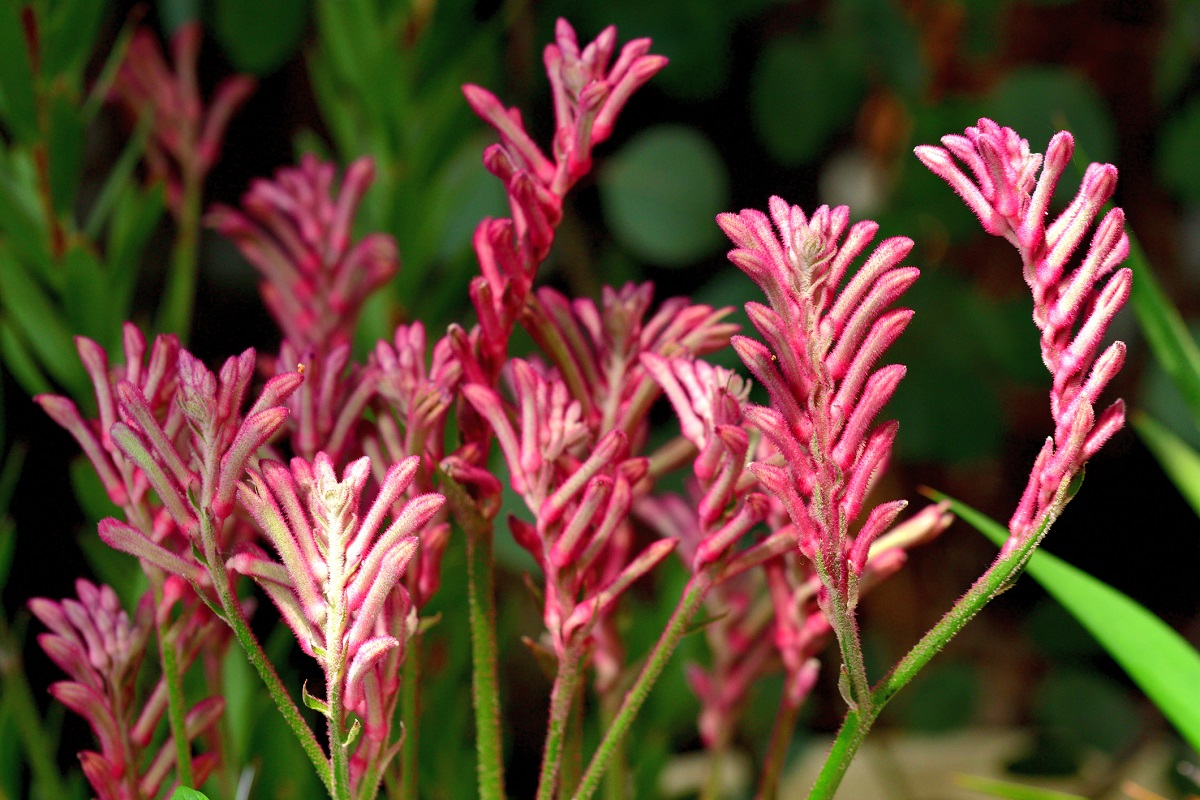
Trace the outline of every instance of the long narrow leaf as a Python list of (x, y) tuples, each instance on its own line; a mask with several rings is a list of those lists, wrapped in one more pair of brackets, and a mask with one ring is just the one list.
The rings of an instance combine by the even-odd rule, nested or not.
[(153, 119), (151, 114), (147, 113), (141, 117), (138, 125), (110, 170), (88, 214), (84, 227), (84, 234), (93, 241), (99, 238), (101, 231), (122, 191), (134, 183), (134, 172), (140, 160), (149, 137)]
[(991, 796), (1011, 800), (1086, 800), (1081, 796), (1012, 782), (965, 774), (955, 776), (955, 783), (959, 786), (972, 791)]
[(1200, 350), (1176, 308), (1166, 296), (1153, 273), (1146, 257), (1135, 237), (1129, 231), (1130, 253), (1127, 263), (1134, 275), (1131, 292), (1131, 301), (1140, 325), (1156, 358), (1186, 401), (1196, 422), (1200, 426)]
[(79, 361), (72, 336), (59, 311), (36, 280), (9, 254), (0, 248), (0, 305), (8, 318), (20, 332), (45, 369), (59, 383), (73, 392), (80, 392), (87, 384), (87, 377)]
[(1139, 436), (1171, 480), (1198, 516), (1200, 516), (1200, 454), (1166, 427), (1139, 410), (1131, 416), (1131, 423)]
[[(1033, 554), (1025, 569), (1092, 634), (1193, 748), (1200, 749), (1200, 682), (1200, 652), (1159, 618), (1124, 594), (1049, 553), (1038, 551)], [(954, 513), (999, 545), (1007, 538), (1008, 532), (1003, 526), (974, 509), (941, 493), (932, 492), (934, 499), (948, 500)]]

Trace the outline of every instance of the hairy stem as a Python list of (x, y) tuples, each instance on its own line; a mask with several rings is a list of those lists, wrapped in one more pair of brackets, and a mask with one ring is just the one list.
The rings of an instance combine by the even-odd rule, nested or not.
[(582, 655), (578, 647), (570, 647), (558, 658), (558, 667), (551, 693), (549, 718), (536, 800), (553, 800), (562, 760), (564, 741), (577, 684), (580, 676), (579, 662)]
[[(190, 741), (186, 731), (186, 704), (183, 691), (178, 655), (174, 635), (170, 632), (168, 622), (155, 615), (155, 623), (160, 652), (163, 679), (168, 695), (168, 717), (170, 730), (175, 743), (177, 779), (180, 785), (190, 787), (194, 785), (194, 777)], [(161, 575), (154, 580), (155, 606), (161, 606), (162, 598)]]
[(400, 753), (400, 779), (399, 796), (400, 800), (417, 800), (417, 776), (419, 753), (420, 697), (419, 687), (423, 634), (419, 631), (410, 639), (402, 668), (400, 706), (400, 717), (404, 739)]
[(239, 603), (231, 588), (225, 565), (217, 548), (213, 522), (209, 514), (201, 513), (201, 537), (208, 570), (215, 588), (224, 618), (230, 626), (251, 663), (255, 668), (284, 719), (293, 732), (331, 797), (335, 797), (332, 772), (320, 745), (292, 699), (262, 647), (248, 625)]
[(588, 800), (595, 792), (622, 739), (628, 732), (634, 720), (698, 610), (707, 592), (712, 585), (720, 568), (718, 561), (703, 568), (690, 579), (680, 600), (665, 629), (649, 655), (638, 677), (626, 696), (591, 760), (574, 796), (574, 800)]
[(1042, 523), (1037, 534), (1029, 537), (1025, 544), (1004, 557), (996, 560), (935, 626), (926, 633), (920, 640), (872, 691), (870, 705), (848, 712), (811, 792), (810, 800), (833, 797), (850, 764), (878, 715), (886, 704), (959, 632), (992, 599), (1009, 587), (1049, 528), (1060, 507), (1056, 505)]
[(159, 308), (156, 329), (163, 332), (175, 332), (182, 342), (186, 343), (191, 328), (197, 278), (197, 252), (199, 241), (202, 183), (192, 170), (185, 170), (182, 179), (182, 206), (177, 223), (177, 229), (168, 272)]
[[(624, 743), (619, 741), (615, 746), (610, 765), (604, 774), (602, 794), (605, 800), (622, 800), (627, 796), (626, 788), (628, 780)], [(620, 708), (621, 696), (619, 689), (625, 682), (622, 680), (605, 692), (601, 699), (600, 719), (602, 731), (606, 731), (611, 727)]]
[(439, 470), (440, 489), (446, 497), (453, 516), (466, 535), (469, 615), (472, 651), (472, 685), (476, 732), (477, 764), (480, 800), (502, 800), (505, 796), (501, 733), (494, 586), (493, 523), (483, 516), (466, 490), (445, 472)]

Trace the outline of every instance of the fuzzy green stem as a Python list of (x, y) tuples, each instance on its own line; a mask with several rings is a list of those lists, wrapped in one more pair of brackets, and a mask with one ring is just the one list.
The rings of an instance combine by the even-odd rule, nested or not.
[(349, 771), (349, 756), (342, 686), (344, 682), (343, 665), (345, 656), (340, 647), (335, 647), (331, 655), (331, 663), (335, 665), (327, 681), (328, 727), (333, 786), (332, 797), (336, 800), (350, 800), (351, 794)]
[(1047, 516), (1036, 533), (1025, 544), (1002, 559), (997, 559), (945, 615), (872, 690), (870, 705), (857, 711), (851, 709), (846, 716), (809, 797), (814, 800), (833, 797), (850, 764), (874, 722), (886, 704), (988, 603), (1011, 585), (1050, 526), (1061, 506), (1057, 506)]
[(831, 590), (829, 593), (832, 615), (831, 623), (837, 638), (842, 659), (842, 672), (839, 682), (848, 704), (865, 714), (869, 714), (872, 703), (871, 689), (865, 666), (859, 632), (855, 613), (845, 593)]
[(777, 796), (779, 780), (784, 768), (800, 709), (801, 703), (790, 702), (786, 696), (781, 699), (774, 722), (759, 782), (756, 800), (773, 800)]
[(182, 342), (186, 343), (191, 327), (197, 279), (200, 214), (203, 184), (200, 176), (192, 174), (193, 170), (185, 169), (182, 178), (182, 205), (177, 222), (177, 230), (169, 268), (158, 313), (156, 330), (176, 333)]
[[(177, 779), (180, 785), (190, 787), (194, 786), (194, 776), (190, 742), (186, 729), (186, 708), (175, 638), (165, 621), (159, 620), (157, 613), (155, 624), (159, 645), (163, 679), (168, 692), (168, 720), (176, 751), (176, 767)], [(154, 588), (156, 607), (162, 604), (162, 590), (161, 581), (157, 581)]]
[(213, 521), (208, 513), (201, 513), (201, 537), (208, 570), (213, 582), (223, 614), (251, 663), (255, 668), (284, 719), (293, 732), (331, 797), (336, 797), (332, 771), (318, 742), (258, 641), (249, 627), (231, 587), (225, 565), (217, 549)]
[(558, 797), (562, 800), (568, 800), (578, 784), (582, 771), (584, 725), (585, 681), (579, 680), (573, 696), (564, 745), (562, 763), (560, 770)]
[(419, 750), (420, 704), (419, 682), (420, 678), (420, 660), (422, 653), (423, 634), (419, 630), (409, 641), (402, 669), (400, 705), (400, 715), (404, 739), (400, 753), (400, 783), (399, 796), (400, 800), (417, 800), (417, 785)]
[(469, 623), (471, 631), (472, 661), (472, 686), (475, 715), (477, 763), (480, 800), (501, 800), (505, 797), (500, 705), (494, 588), (493, 523), (483, 516), (466, 490), (445, 472), (439, 470), (440, 489), (446, 497), (453, 517), (465, 533), (468, 574)]
[(492, 532), (489, 525), (487, 532), (467, 530), (468, 592), (472, 650), (472, 685), (475, 710), (478, 779), (481, 800), (499, 800), (504, 797), (503, 753), (501, 739), (496, 621)]
[[(628, 768), (623, 741), (618, 741), (615, 746), (610, 765), (604, 774), (602, 793), (605, 800), (624, 800), (628, 793), (626, 789), (628, 780), (627, 773)], [(611, 727), (620, 708), (621, 696), (617, 689), (622, 682), (605, 693), (601, 701), (601, 730), (606, 731)]]
[(724, 763), (728, 754), (728, 739), (727, 735), (722, 735), (719, 741), (707, 751), (708, 767), (704, 785), (700, 794), (700, 800), (721, 800), (724, 794), (722, 790)]
[(550, 700), (550, 712), (536, 800), (552, 800), (555, 796), (555, 791), (562, 759), (564, 741), (572, 705), (580, 675), (579, 663), (582, 655), (578, 646), (570, 646), (560, 655)]
[(633, 685), (627, 694), (589, 764), (574, 796), (574, 800), (589, 800), (596, 790), (620, 742), (627, 733), (654, 685), (689, 626), (723, 563), (717, 562), (705, 567), (690, 579), (681, 599)]

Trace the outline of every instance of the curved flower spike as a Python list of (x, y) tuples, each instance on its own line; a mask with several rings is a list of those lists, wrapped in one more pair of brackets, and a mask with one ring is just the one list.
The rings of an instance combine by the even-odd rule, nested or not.
[[(1096, 224), (1096, 219), (1116, 188), (1117, 168), (1108, 164), (1089, 164), (1075, 198), (1048, 227), (1045, 223), (1047, 208), (1059, 180), (1073, 153), (1073, 136), (1064, 130), (1051, 139), (1045, 157), (1030, 153), (1028, 142), (1013, 131), (986, 118), (960, 135), (942, 137), (943, 148), (922, 145), (915, 150), (917, 157), (962, 196), (988, 232), (1008, 239), (1021, 253), (1024, 277), (1034, 296), (1034, 321), (1040, 330), (1042, 359), (1053, 378), (1050, 400), (1055, 428), (1035, 462), (1027, 487), (1009, 525), (1011, 534), (1003, 552), (1008, 553), (1026, 543), (1049, 515), (1058, 513), (1067, 502), (1067, 487), (1086, 462), (1124, 424), (1124, 404), (1119, 398), (1099, 414), (1094, 409), (1101, 393), (1123, 364), (1126, 346), (1119, 340), (1097, 355), (1109, 325), (1129, 297), (1133, 273), (1127, 268), (1117, 269), (1130, 250), (1122, 210), (1114, 207)], [(1091, 245), (1072, 271), (1067, 267), (1090, 229)], [(969, 178), (960, 168), (955, 157), (973, 173)]]
[(348, 343), (356, 325), (358, 312), (365, 298), (399, 270), (399, 255), (393, 237), (380, 233), (371, 234), (354, 243), (350, 232), (358, 207), (375, 176), (374, 160), (365, 156), (352, 163), (346, 170), (334, 195), (336, 166), (306, 154), (298, 166), (278, 169), (273, 180), (256, 179), (242, 197), (242, 210), (216, 205), (205, 218), (209, 225), (230, 238), (260, 273), (262, 298), (286, 339), (299, 354), (311, 350), (322, 356), (336, 346)]
[[(289, 469), (276, 462), (262, 461), (261, 472), (250, 471), (250, 483), (238, 485), (239, 497), (282, 560), (276, 563), (256, 547), (243, 547), (229, 560), (229, 567), (254, 579), (262, 586), (292, 628), (302, 649), (317, 659), (326, 675), (325, 714), (331, 718), (331, 730), (344, 730), (349, 710), (368, 721), (364, 731), (366, 755), (353, 761), (355, 780), (373, 766), (377, 775), (392, 751), (387, 745), (398, 684), (393, 678), (413, 629), (412, 607), (401, 579), (417, 550), (419, 532), (441, 508), (445, 498), (431, 493), (417, 496), (395, 510), (418, 470), (418, 457), (412, 456), (390, 467), (371, 506), (361, 514), (360, 503), (372, 467), (366, 456), (348, 465), (339, 481), (328, 453), (320, 452), (312, 463), (295, 457)], [(384, 518), (393, 520), (385, 529)]]
[[(762, 288), (771, 305), (747, 304), (748, 314), (767, 345), (739, 336), (733, 338), (734, 349), (770, 394), (771, 407), (747, 406), (745, 416), (779, 449), (784, 466), (760, 462), (749, 466), (765, 487), (783, 502), (792, 520), (801, 552), (814, 561), (826, 589), (853, 605), (871, 536), (891, 521), (880, 518), (852, 539), (848, 529), (859, 515), (869, 486), (887, 463), (896, 430), (894, 422), (871, 427), (905, 372), (904, 365), (874, 366), (907, 325), (912, 311), (889, 308), (918, 277), (918, 269), (898, 265), (912, 247), (912, 241), (900, 237), (884, 240), (842, 286), (853, 260), (866, 250), (879, 226), (867, 220), (849, 227), (848, 208), (821, 206), (808, 218), (801, 209), (773, 196), (769, 202), (770, 217), (756, 210), (718, 216), (717, 222), (737, 247), (728, 257)], [(892, 517), (903, 504), (890, 506)]]

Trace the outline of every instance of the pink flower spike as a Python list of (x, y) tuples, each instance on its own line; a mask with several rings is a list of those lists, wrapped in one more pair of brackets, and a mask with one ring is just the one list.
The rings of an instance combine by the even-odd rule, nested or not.
[[(1089, 250), (1078, 267), (1068, 274), (1068, 263), (1116, 188), (1117, 168), (1107, 164), (1089, 164), (1077, 194), (1065, 210), (1048, 226), (1042, 221), (1055, 188), (1073, 152), (1073, 138), (1064, 131), (1051, 140), (1045, 160), (1028, 152), (1028, 146), (1014, 131), (982, 119), (951, 151), (966, 164), (1005, 153), (1010, 167), (988, 180), (1005, 182), (1003, 192), (1015, 200), (1004, 206), (1006, 229), (997, 231), (985, 224), (987, 231), (1005, 235), (1021, 253), (1025, 277), (1034, 297), (1034, 320), (1041, 332), (1042, 359), (1052, 374), (1051, 409), (1055, 432), (1037, 458), (1025, 491), (1010, 521), (1011, 536), (1002, 553), (1010, 553), (1038, 531), (1047, 517), (1057, 514), (1068, 498), (1060, 491), (1123, 422), (1122, 404), (1115, 404), (1097, 420), (1092, 409), (1102, 388), (1111, 380), (1123, 360), (1123, 346), (1108, 349), (1097, 364), (1096, 355), (1109, 324), (1129, 297), (1131, 272), (1116, 269), (1129, 250), (1121, 209), (1113, 209), (1095, 226)], [(957, 177), (950, 175), (951, 156), (938, 148), (921, 147), (917, 155), (962, 194)], [(982, 193), (988, 194), (989, 186), (977, 175)], [(1101, 278), (1115, 270), (1115, 274), (1100, 289)], [(1033, 180), (1039, 165), (1042, 173)]]
[(626, 589), (669, 555), (678, 545), (677, 540), (661, 539), (649, 545), (615, 578), (594, 595), (579, 602), (570, 617), (562, 624), (562, 635), (564, 640), (569, 640), (576, 632), (585, 628), (599, 616), (605, 614)]
[(195, 564), (185, 560), (156, 544), (134, 528), (113, 518), (106, 518), (99, 523), (98, 533), (101, 540), (112, 547), (153, 565), (171, 574), (179, 575), (191, 582), (199, 582), (200, 578)]
[(168, 205), (177, 218), (182, 211), (184, 183), (202, 183), (217, 158), (228, 121), (257, 85), (250, 76), (236, 76), (219, 84), (207, 110), (200, 96), (196, 71), (202, 27), (197, 21), (180, 26), (170, 41), (173, 69), (168, 68), (161, 47), (152, 33), (144, 27), (135, 31), (124, 60), (113, 83), (112, 97), (135, 120), (147, 113), (152, 115), (152, 137), (145, 155), (153, 177), (166, 182)]

